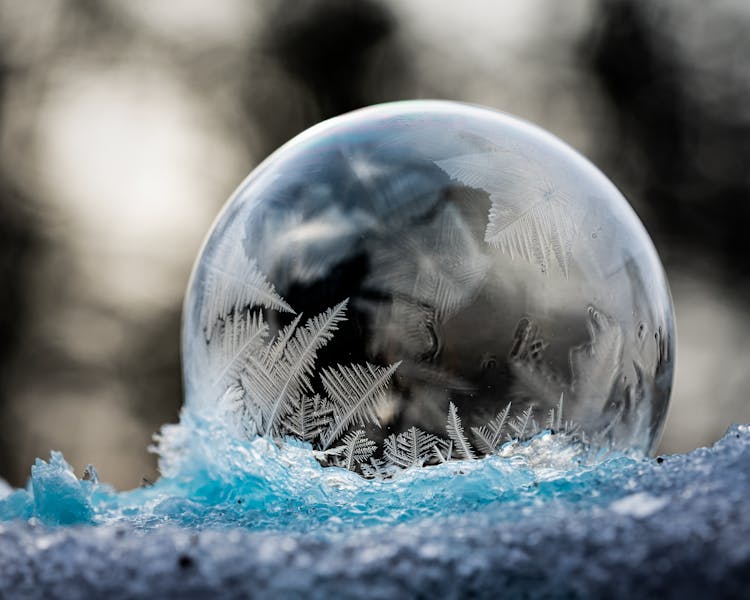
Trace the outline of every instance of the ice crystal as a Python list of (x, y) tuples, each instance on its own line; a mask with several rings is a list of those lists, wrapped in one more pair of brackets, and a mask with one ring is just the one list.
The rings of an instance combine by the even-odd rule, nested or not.
[(508, 254), (512, 258), (517, 255), (537, 265), (543, 273), (548, 271), (552, 258), (567, 277), (572, 245), (579, 232), (573, 213), (576, 208), (572, 196), (550, 179), (546, 169), (520, 151), (514, 157), (498, 145), (481, 153), (473, 153), (435, 162), (439, 167), (460, 183), (473, 187), (481, 187), (489, 193), (492, 202), (484, 239), (490, 245)]

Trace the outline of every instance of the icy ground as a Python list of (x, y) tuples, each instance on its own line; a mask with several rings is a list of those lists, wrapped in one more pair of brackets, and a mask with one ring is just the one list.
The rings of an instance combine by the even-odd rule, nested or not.
[(34, 466), (28, 490), (0, 491), (0, 549), (0, 597), (48, 598), (133, 597), (321, 597), (403, 598), (416, 597), (628, 597), (742, 597), (750, 583), (750, 426), (735, 426), (711, 448), (652, 460), (636, 460), (619, 455), (591, 465), (582, 448), (548, 433), (495, 457), (408, 471), (393, 482), (367, 482), (349, 471), (320, 468), (303, 447), (287, 446), (280, 450), (264, 440), (239, 442), (204, 424), (193, 429), (178, 426), (166, 435), (173, 457), (163, 457), (164, 477), (152, 487), (119, 494), (96, 482), (76, 480), (60, 455)]

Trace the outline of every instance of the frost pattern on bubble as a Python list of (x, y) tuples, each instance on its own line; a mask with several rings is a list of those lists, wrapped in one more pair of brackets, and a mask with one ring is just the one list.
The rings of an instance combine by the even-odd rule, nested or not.
[(319, 125), (276, 152), (243, 183), (220, 215), (197, 261), (186, 302), (183, 338), (187, 412), (220, 411), (242, 436), (264, 435), (280, 441), (292, 437), (310, 444), (319, 463), (348, 468), (366, 476), (390, 476), (398, 469), (476, 458), (496, 452), (510, 439), (528, 439), (545, 428), (565, 432), (598, 447), (642, 453), (652, 450), (663, 423), (671, 385), (673, 358), (673, 310), (662, 268), (645, 231), (622, 196), (600, 172), (559, 140), (525, 123), (492, 111), (452, 103), (419, 101), (372, 107)]
[(512, 256), (518, 255), (535, 264), (543, 271), (547, 270), (553, 260), (567, 277), (572, 244), (578, 232), (573, 214), (575, 207), (572, 197), (556, 182), (551, 180), (542, 166), (520, 153), (512, 156), (498, 147), (494, 150), (460, 156), (435, 162), (441, 169), (464, 185), (483, 189), (489, 193), (491, 204), (484, 238), (487, 243)]

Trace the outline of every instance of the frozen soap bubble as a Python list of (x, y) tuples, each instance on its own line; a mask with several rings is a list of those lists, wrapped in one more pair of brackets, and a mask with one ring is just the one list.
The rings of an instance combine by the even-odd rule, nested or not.
[(290, 436), (311, 443), (321, 462), (348, 467), (368, 475), (408, 466), (479, 457), (493, 451), (510, 438), (526, 438), (545, 428), (571, 431), (598, 446), (641, 453), (653, 450), (666, 414), (673, 372), (673, 309), (664, 273), (649, 237), (623, 196), (593, 165), (555, 137), (523, 121), (491, 110), (448, 102), (414, 101), (374, 106), (316, 125), (275, 152), (242, 183), (216, 221), (196, 264), (186, 303), (183, 336), (187, 411), (221, 410), (242, 435)]

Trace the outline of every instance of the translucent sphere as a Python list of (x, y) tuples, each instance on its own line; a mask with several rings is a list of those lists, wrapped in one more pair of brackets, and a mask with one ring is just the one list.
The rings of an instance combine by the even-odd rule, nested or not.
[(449, 102), (411, 101), (370, 107), (319, 124), (290, 141), (251, 173), (229, 200), (211, 230), (195, 266), (185, 305), (183, 343), (187, 410), (222, 410), (243, 434), (298, 438), (311, 443), (320, 459), (367, 473), (389, 468), (481, 457), (513, 438), (523, 439), (545, 428), (568, 431), (600, 446), (645, 453), (654, 449), (666, 413), (673, 373), (673, 308), (662, 267), (647, 233), (622, 195), (602, 173), (560, 140), (528, 123), (491, 110)]

